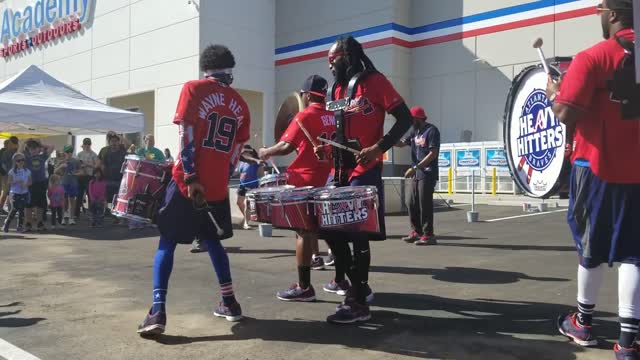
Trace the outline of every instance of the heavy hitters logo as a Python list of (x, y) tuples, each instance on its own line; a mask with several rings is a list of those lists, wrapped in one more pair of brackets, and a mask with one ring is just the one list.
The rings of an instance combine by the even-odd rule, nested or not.
[(532, 173), (534, 170), (541, 172), (548, 168), (556, 156), (558, 149), (564, 148), (564, 129), (553, 113), (549, 102), (544, 91), (540, 89), (535, 89), (525, 100), (519, 120), (519, 135), (516, 140), (517, 155), (520, 159), (518, 170), (523, 170), (526, 164), (528, 168), (527, 183), (531, 182)]
[(353, 199), (351, 200), (329, 201), (321, 201), (318, 206), (321, 213), (321, 227), (327, 227), (336, 226), (366, 222), (369, 216), (369, 212), (366, 201), (362, 199)]

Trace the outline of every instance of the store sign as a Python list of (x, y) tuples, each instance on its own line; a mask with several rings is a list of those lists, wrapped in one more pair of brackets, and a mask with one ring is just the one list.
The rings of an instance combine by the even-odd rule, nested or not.
[(89, 18), (96, 0), (37, 0), (31, 5), (27, 6), (23, 9), (6, 9), (2, 15), (1, 39), (4, 46), (0, 51), (0, 57), (8, 57), (38, 46), (71, 33), (79, 31)]

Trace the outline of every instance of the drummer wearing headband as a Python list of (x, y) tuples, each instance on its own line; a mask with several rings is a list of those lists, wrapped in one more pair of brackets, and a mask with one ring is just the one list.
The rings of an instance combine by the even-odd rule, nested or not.
[[(306, 109), (296, 114), (277, 144), (268, 148), (261, 148), (258, 152), (260, 159), (267, 160), (272, 156), (281, 156), (288, 155), (297, 149), (297, 156), (287, 168), (288, 184), (298, 187), (310, 186), (315, 187), (324, 187), (332, 167), (332, 163), (322, 155), (321, 146), (317, 146), (317, 137), (334, 138), (336, 129), (333, 113), (324, 109), (324, 101), (328, 85), (326, 80), (318, 75), (313, 75), (307, 78), (300, 92)], [(315, 301), (315, 291), (310, 281), (310, 275), (312, 255), (318, 252), (318, 238), (316, 234), (300, 230), (297, 235), (296, 250), (296, 257), (298, 268), (298, 281), (289, 288), (277, 293), (277, 298), (284, 301)], [(305, 132), (309, 133), (310, 140)]]
[[(348, 151), (334, 151), (336, 185), (341, 186), (376, 186), (379, 199), (378, 220), (381, 232), (377, 237), (361, 234), (333, 233), (326, 236), (335, 258), (336, 276), (334, 283), (345, 282), (344, 274), (348, 274), (353, 286), (342, 305), (338, 307), (336, 313), (326, 318), (329, 323), (351, 323), (370, 320), (370, 313), (367, 298), (372, 299), (372, 293), (368, 283), (368, 275), (371, 258), (369, 240), (384, 240), (386, 236), (384, 217), (384, 198), (382, 178), (382, 155), (396, 144), (412, 125), (412, 116), (403, 99), (386, 77), (378, 71), (364, 52), (362, 45), (351, 36), (337, 39), (328, 52), (329, 67), (335, 79), (335, 84), (331, 92), (331, 98), (340, 105), (340, 100), (349, 100), (346, 107), (341, 106), (336, 110), (337, 142), (347, 146), (358, 146), (363, 150), (354, 158)], [(386, 113), (393, 115), (396, 121), (388, 133), (384, 134), (383, 130)], [(353, 255), (348, 243), (353, 241)], [(352, 89), (349, 85), (351, 80), (356, 82)]]
[(151, 335), (163, 333), (166, 325), (166, 312), (165, 308), (169, 278), (172, 272), (174, 252), (178, 244), (190, 244), (197, 237), (206, 243), (209, 255), (218, 279), (222, 300), (213, 312), (215, 316), (223, 317), (230, 321), (239, 321), (242, 317), (242, 311), (234, 295), (228, 256), (220, 241), (233, 236), (228, 189), (228, 172), (230, 163), (236, 163), (243, 145), (249, 139), (250, 119), (249, 108), (241, 96), (230, 86), (233, 79), (231, 70), (235, 65), (234, 56), (226, 46), (212, 45), (204, 49), (200, 57), (200, 66), (206, 78), (187, 82), (182, 89), (174, 120), (180, 131), (181, 152), (173, 169), (172, 179), (167, 187), (164, 201), (157, 215), (157, 224), (161, 235), (153, 266), (153, 289), (152, 306), (138, 330), (141, 335)]

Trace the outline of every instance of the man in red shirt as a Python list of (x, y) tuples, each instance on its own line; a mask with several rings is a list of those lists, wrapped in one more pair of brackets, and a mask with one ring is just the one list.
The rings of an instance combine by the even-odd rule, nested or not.
[[(375, 186), (379, 197), (378, 212), (378, 220), (381, 230), (377, 237), (359, 233), (334, 232), (323, 235), (327, 240), (335, 258), (336, 278), (324, 287), (326, 291), (334, 290), (336, 285), (345, 283), (344, 273), (348, 275), (353, 287), (347, 292), (345, 302), (338, 307), (336, 313), (326, 318), (329, 323), (353, 323), (359, 321), (367, 321), (371, 318), (367, 301), (372, 299), (373, 294), (368, 284), (368, 276), (371, 257), (369, 240), (384, 240), (386, 236), (384, 217), (384, 197), (382, 179), (382, 157), (385, 152), (397, 143), (412, 125), (412, 119), (409, 109), (402, 98), (384, 75), (377, 71), (374, 65), (364, 52), (361, 44), (351, 36), (337, 40), (331, 47), (328, 53), (329, 66), (335, 80), (327, 104), (328, 108), (336, 108), (336, 141), (350, 147), (360, 149), (359, 155), (355, 157), (345, 150), (334, 150), (335, 182), (339, 186)], [(387, 134), (383, 133), (385, 114), (390, 113), (396, 118), (396, 122)], [(348, 243), (353, 241), (353, 255)], [(355, 81), (354, 86), (349, 87), (350, 81)]]
[(213, 313), (230, 321), (236, 321), (242, 318), (241, 308), (234, 296), (228, 257), (220, 241), (233, 236), (228, 189), (228, 183), (230, 164), (236, 164), (243, 145), (249, 138), (250, 120), (249, 108), (240, 95), (230, 86), (233, 80), (232, 69), (235, 65), (235, 60), (229, 49), (221, 45), (211, 45), (204, 50), (200, 58), (200, 66), (206, 78), (188, 82), (183, 86), (174, 120), (175, 125), (179, 125), (182, 150), (174, 167), (172, 179), (167, 188), (165, 198), (157, 216), (157, 222), (161, 235), (158, 250), (155, 257), (153, 275), (153, 305), (137, 331), (142, 335), (154, 335), (164, 332), (166, 321), (165, 304), (169, 278), (172, 270), (174, 253), (177, 244), (191, 244), (196, 237), (206, 242), (209, 255), (217, 275), (223, 299)]
[[(318, 157), (315, 153), (322, 154), (317, 137), (334, 138), (336, 130), (334, 114), (326, 110), (324, 102), (328, 85), (325, 79), (317, 75), (311, 75), (305, 82), (300, 92), (306, 107), (303, 111), (297, 113), (280, 139), (279, 143), (269, 148), (261, 148), (258, 153), (261, 160), (267, 160), (272, 156), (280, 156), (287, 155), (296, 150), (298, 155), (287, 168), (288, 184), (298, 187), (308, 186), (317, 187), (325, 186), (333, 164), (322, 156)], [(318, 239), (317, 234), (305, 231), (297, 231), (296, 253), (299, 281), (288, 289), (277, 293), (277, 298), (284, 301), (315, 301), (315, 291), (310, 282), (310, 275), (312, 255), (318, 252)], [(314, 143), (309, 140), (300, 125), (308, 132)]]
[(614, 100), (616, 85), (612, 80), (625, 56), (624, 44), (634, 41), (632, 0), (604, 0), (598, 7), (605, 40), (588, 49), (577, 54), (560, 82), (549, 81), (546, 94), (553, 103), (552, 111), (569, 129), (567, 143), (573, 144), (571, 157), (572, 169), (568, 220), (580, 258), (578, 273), (578, 311), (558, 317), (558, 330), (584, 347), (598, 344), (592, 333), (592, 319), (598, 291), (602, 281), (605, 264), (621, 263), (619, 270), (619, 311), (621, 330), (618, 343), (614, 347), (616, 359), (640, 359), (638, 348), (634, 343), (640, 323), (640, 229), (640, 167), (630, 164), (640, 157), (640, 114), (627, 114), (624, 102)]

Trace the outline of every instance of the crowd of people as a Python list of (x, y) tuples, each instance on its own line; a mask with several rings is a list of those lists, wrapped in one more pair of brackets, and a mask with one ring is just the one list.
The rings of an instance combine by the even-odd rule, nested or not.
[[(6, 216), (2, 229), (5, 233), (9, 231), (13, 222), (17, 218), (15, 228), (17, 232), (47, 231), (47, 218), (50, 217), (50, 229), (56, 229), (62, 226), (76, 226), (81, 215), (85, 214), (87, 222), (91, 227), (103, 227), (105, 217), (110, 215), (109, 204), (119, 189), (122, 176), (121, 169), (128, 153), (125, 149), (131, 145), (124, 136), (109, 131), (106, 136), (107, 145), (96, 154), (92, 149), (92, 142), (90, 138), (82, 139), (82, 151), (75, 152), (73, 145), (66, 145), (59, 151), (37, 139), (27, 139), (21, 142), (15, 135), (4, 141), (4, 146), (0, 151), (0, 216)], [(143, 138), (144, 144), (134, 154), (146, 159), (161, 161), (173, 161), (169, 149), (161, 150), (156, 148), (153, 135), (148, 134)], [(130, 228), (142, 228), (140, 224), (131, 222)], [(119, 218), (110, 216), (116, 224), (120, 222)]]

